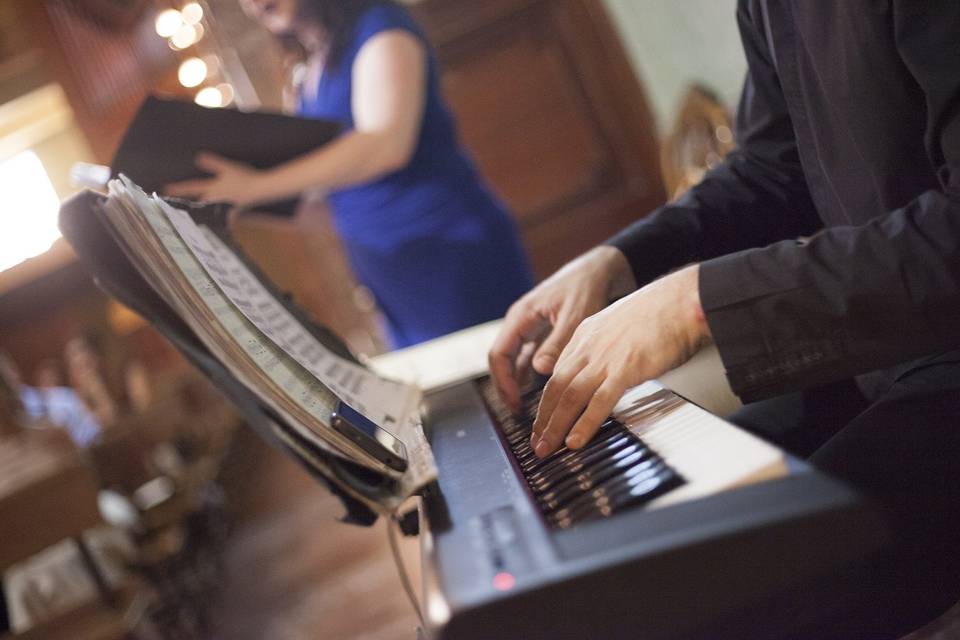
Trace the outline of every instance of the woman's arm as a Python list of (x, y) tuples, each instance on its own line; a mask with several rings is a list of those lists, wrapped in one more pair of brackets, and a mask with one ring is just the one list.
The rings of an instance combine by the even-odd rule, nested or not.
[(309, 188), (334, 189), (347, 187), (370, 181), (403, 168), (409, 161), (416, 148), (426, 99), (426, 53), (424, 45), (411, 33), (399, 30), (388, 30), (375, 35), (361, 47), (352, 68), (352, 110), (355, 128), (327, 145), (270, 169), (260, 171), (246, 165), (210, 154), (199, 154), (196, 161), (198, 167), (213, 174), (211, 178), (179, 182), (166, 186), (166, 194), (212, 201), (229, 201), (243, 207), (296, 195)]

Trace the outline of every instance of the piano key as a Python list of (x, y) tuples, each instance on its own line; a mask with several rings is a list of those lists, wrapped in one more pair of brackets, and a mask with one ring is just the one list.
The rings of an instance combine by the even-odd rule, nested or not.
[(556, 478), (565, 476), (569, 477), (580, 472), (596, 463), (619, 459), (643, 448), (638, 439), (628, 434), (621, 434), (611, 440), (604, 446), (582, 450), (561, 464), (527, 475), (528, 483), (537, 491), (543, 491), (548, 489), (553, 485)]
[(640, 501), (652, 489), (660, 484), (651, 482), (658, 479), (677, 475), (662, 462), (658, 460), (648, 465), (637, 468), (638, 472), (626, 481), (622, 478), (615, 478), (608, 481), (606, 485), (584, 495), (572, 502), (567, 506), (549, 515), (555, 526), (566, 528), (576, 523), (604, 513), (610, 513), (609, 506), (614, 497), (626, 494), (633, 490), (637, 490), (636, 500)]
[(563, 447), (549, 457), (544, 459), (534, 456), (520, 462), (521, 471), (527, 479), (541, 479), (561, 473), (578, 460), (599, 450), (612, 452), (634, 441), (635, 437), (625, 433), (612, 433), (590, 443), (583, 449), (573, 450)]
[(577, 520), (577, 524), (600, 518), (607, 518), (626, 509), (646, 505), (683, 484), (683, 480), (672, 471), (668, 470), (657, 474), (632, 487), (630, 491), (619, 494), (607, 504)]
[(654, 457), (648, 449), (639, 449), (629, 455), (614, 461), (606, 461), (599, 464), (587, 471), (569, 478), (554, 489), (538, 496), (539, 502), (545, 510), (552, 511), (568, 504), (573, 500), (610, 479), (617, 479), (625, 472), (633, 468), (640, 467), (648, 468), (659, 463), (659, 458)]
[(638, 504), (647, 503), (670, 490), (681, 485), (684, 481), (672, 469), (668, 469), (653, 478), (649, 479), (642, 483), (638, 483), (626, 491), (618, 493), (612, 496), (607, 506), (601, 508), (601, 513), (606, 516)]
[(553, 454), (545, 458), (536, 458), (521, 463), (521, 467), (528, 478), (548, 473), (576, 458), (587, 455), (598, 449), (635, 441), (635, 437), (625, 431), (611, 428), (600, 433), (583, 448), (574, 451), (564, 446)]
[(603, 504), (611, 492), (619, 491), (641, 481), (651, 473), (660, 471), (668, 466), (659, 456), (653, 456), (644, 464), (635, 465), (625, 470), (617, 476), (608, 479), (565, 506), (566, 510), (576, 509), (590, 505)]
[(517, 446), (524, 442), (529, 445), (531, 429), (519, 429), (512, 434), (507, 436), (507, 440), (511, 447)]

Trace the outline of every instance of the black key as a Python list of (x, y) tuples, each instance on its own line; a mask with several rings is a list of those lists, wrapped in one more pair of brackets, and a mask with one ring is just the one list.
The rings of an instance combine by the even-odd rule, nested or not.
[(630, 451), (625, 454), (623, 452), (631, 448), (635, 449), (642, 446), (638, 441), (624, 434), (609, 440), (606, 447), (598, 447), (588, 450), (581, 450), (583, 454), (573, 456), (564, 464), (539, 471), (528, 476), (528, 483), (537, 490), (541, 491), (549, 488), (553, 479), (559, 476), (569, 477), (582, 471), (589, 466), (601, 461), (629, 455)]
[(633, 487), (630, 491), (619, 494), (611, 499), (609, 504), (601, 508), (594, 514), (586, 516), (581, 522), (602, 517), (609, 517), (626, 509), (648, 504), (657, 498), (683, 485), (685, 481), (670, 469)]
[(585, 452), (593, 450), (614, 438), (620, 436), (633, 437), (632, 435), (626, 434), (624, 430), (613, 427), (614, 423), (606, 423), (592, 440), (584, 447), (578, 450), (571, 450), (565, 446), (562, 447), (548, 457), (542, 459), (538, 458), (530, 463), (524, 470), (528, 476), (536, 472), (546, 469), (548, 465), (557, 464), (560, 459), (566, 460), (573, 456), (584, 455)]
[(529, 445), (532, 430), (528, 428), (521, 428), (506, 436), (508, 443), (512, 445), (525, 441)]
[(614, 462), (602, 464), (586, 472), (579, 474), (554, 490), (545, 493), (540, 497), (541, 505), (545, 510), (554, 511), (569, 505), (588, 492), (631, 471), (638, 475), (637, 468), (646, 469), (652, 469), (661, 463), (648, 449), (640, 449), (629, 455)]
[(625, 471), (619, 476), (613, 477), (591, 491), (580, 496), (562, 508), (553, 513), (551, 517), (557, 522), (568, 520), (575, 521), (583, 517), (587, 513), (599, 510), (608, 503), (611, 494), (640, 483), (652, 477), (669, 468), (660, 458), (656, 457)]
[(525, 468), (525, 473), (529, 475), (544, 470), (551, 465), (562, 464), (561, 460), (567, 460), (573, 457), (584, 455), (589, 451), (592, 451), (615, 438), (619, 438), (623, 437), (632, 438), (632, 435), (626, 433), (622, 430), (610, 428), (601, 430), (585, 447), (577, 450), (572, 450), (564, 445), (556, 451), (545, 458), (537, 458), (531, 461), (529, 465)]

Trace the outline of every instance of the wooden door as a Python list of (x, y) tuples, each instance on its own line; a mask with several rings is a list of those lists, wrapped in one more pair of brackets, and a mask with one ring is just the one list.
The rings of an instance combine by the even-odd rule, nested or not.
[(511, 207), (519, 222), (536, 271), (540, 278), (664, 202), (664, 191), (660, 176), (655, 129), (645, 97), (600, 0), (426, 0), (411, 7), (436, 47), (442, 71), (443, 90), (457, 117), (463, 139), (472, 152), (486, 178)]

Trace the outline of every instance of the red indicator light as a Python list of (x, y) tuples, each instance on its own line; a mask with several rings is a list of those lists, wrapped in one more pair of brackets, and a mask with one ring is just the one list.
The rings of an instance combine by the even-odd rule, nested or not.
[(507, 591), (511, 589), (515, 586), (516, 580), (512, 574), (505, 572), (500, 572), (495, 575), (493, 579), (493, 586), (500, 591)]

